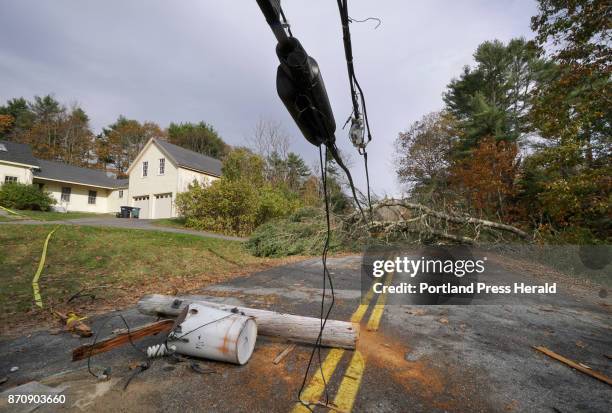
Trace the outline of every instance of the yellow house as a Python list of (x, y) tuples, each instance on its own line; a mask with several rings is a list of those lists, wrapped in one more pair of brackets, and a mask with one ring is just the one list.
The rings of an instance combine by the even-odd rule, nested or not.
[(103, 213), (119, 212), (120, 206), (133, 206), (141, 208), (140, 219), (177, 217), (177, 213), (174, 203), (177, 194), (186, 191), (190, 183), (196, 181), (205, 186), (221, 176), (221, 162), (216, 159), (200, 154), (152, 137), (146, 144), (128, 169), (129, 179), (116, 179), (108, 176), (104, 171), (73, 166), (62, 163), (34, 158), (28, 145), (5, 141), (0, 141), (0, 184), (11, 182), (18, 182), (38, 185), (58, 201), (55, 208), (64, 211), (77, 211)]

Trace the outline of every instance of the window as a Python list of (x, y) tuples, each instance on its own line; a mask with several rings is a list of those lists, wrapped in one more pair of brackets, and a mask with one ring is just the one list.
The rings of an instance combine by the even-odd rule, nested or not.
[(13, 176), (8, 176), (8, 174), (5, 178), (4, 183), (12, 183), (17, 182), (17, 177)]
[(119, 198), (123, 198), (123, 190), (119, 190), (118, 195)]
[(61, 200), (61, 202), (70, 202), (71, 188), (72, 187), (62, 187)]
[(44, 183), (38, 183), (38, 189), (41, 191), (43, 191), (44, 187)]
[(161, 158), (160, 160), (159, 158), (159, 175), (164, 175), (165, 171), (165, 158)]
[(95, 191), (90, 190), (89, 192), (88, 199), (88, 204), (93, 205), (97, 204), (96, 203), (97, 192)]
[(148, 174), (148, 161), (144, 161), (142, 164), (142, 177), (146, 177)]

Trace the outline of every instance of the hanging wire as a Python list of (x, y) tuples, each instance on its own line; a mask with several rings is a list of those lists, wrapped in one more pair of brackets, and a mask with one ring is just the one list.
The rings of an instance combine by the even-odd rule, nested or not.
[[(319, 146), (319, 153), (321, 172), (321, 176), (325, 206), (327, 231), (326, 232), (326, 237), (322, 253), (323, 277), (323, 287), (320, 314), (320, 328), (318, 336), (310, 356), (309, 360), (298, 395), (298, 401), (310, 411), (314, 412), (309, 402), (302, 400), (301, 396), (306, 384), (315, 353), (316, 353), (318, 358), (319, 368), (323, 381), (325, 397), (325, 404), (329, 404), (329, 396), (326, 379), (322, 368), (321, 351), (321, 345), (323, 332), (330, 315), (335, 302), (335, 296), (332, 278), (327, 266), (327, 258), (331, 235), (330, 213), (329, 206), (329, 198), (327, 188), (327, 178), (328, 160), (327, 147), (325, 154), (325, 162), (323, 159), (323, 154), (321, 146)], [(325, 299), (327, 288), (327, 282), (329, 282), (331, 297), (331, 302), (326, 312), (325, 310)]]
[(367, 141), (362, 143), (358, 148), (358, 152), (364, 157), (364, 164), (366, 176), (367, 192), (367, 198), (369, 210), (370, 220), (372, 219), (371, 191), (369, 181), (369, 175), (366, 146), (372, 139), (366, 104), (363, 91), (356, 77), (353, 62), (352, 45), (350, 33), (349, 23), (353, 21), (360, 22), (371, 20), (377, 20), (378, 24), (376, 28), (380, 25), (380, 18), (369, 17), (363, 20), (351, 19), (348, 14), (348, 0), (337, 0), (343, 33), (343, 39), (347, 69), (350, 87), (352, 104), (353, 106), (352, 114), (349, 119), (360, 120), (360, 103), (363, 110), (363, 117), (367, 134)]

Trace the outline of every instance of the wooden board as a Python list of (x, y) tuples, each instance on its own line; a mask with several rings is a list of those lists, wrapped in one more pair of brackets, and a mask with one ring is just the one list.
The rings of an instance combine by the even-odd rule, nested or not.
[(535, 349), (558, 361), (559, 361), (581, 372), (595, 378), (608, 384), (612, 386), (612, 379), (606, 376), (601, 373), (594, 371), (560, 355), (545, 347), (539, 346), (534, 346)]
[(166, 319), (130, 330), (130, 333), (124, 332), (103, 339), (95, 343), (81, 346), (74, 349), (72, 353), (72, 361), (78, 361), (94, 355), (106, 352), (126, 344), (131, 341), (135, 341), (161, 332), (170, 331), (174, 323), (174, 320)]

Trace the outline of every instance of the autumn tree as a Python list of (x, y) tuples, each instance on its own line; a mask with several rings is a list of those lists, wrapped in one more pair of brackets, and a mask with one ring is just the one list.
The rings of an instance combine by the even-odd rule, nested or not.
[(202, 121), (198, 123), (171, 123), (167, 129), (168, 141), (177, 145), (205, 155), (220, 159), (226, 154), (229, 149), (228, 145), (225, 143), (213, 126)]
[(400, 133), (395, 142), (395, 156), (394, 160), (396, 173), (399, 181), (407, 187), (414, 194), (420, 194), (428, 198), (435, 197), (440, 198), (447, 184), (448, 170), (452, 160), (452, 149), (458, 138), (457, 120), (448, 112), (433, 112), (424, 116), (419, 120), (415, 122), (405, 131)]
[(532, 218), (544, 226), (566, 233), (572, 242), (580, 242), (610, 239), (612, 232), (612, 212), (610, 200), (612, 185), (612, 132), (612, 90), (610, 78), (612, 55), (612, 9), (606, 0), (539, 0), (539, 14), (531, 21), (541, 53), (548, 56), (559, 65), (551, 79), (534, 90), (534, 106), (530, 116), (544, 142), (537, 148), (535, 154), (527, 159), (522, 197), (525, 203), (539, 206)]
[(23, 142), (24, 140), (25, 132), (31, 128), (34, 122), (34, 115), (30, 109), (30, 106), (27, 100), (23, 98), (14, 98), (7, 101), (5, 105), (0, 106), (0, 115), (9, 116), (12, 120), (11, 124), (4, 128), (4, 130), (0, 132), (0, 138), (17, 142)]
[(518, 156), (518, 146), (516, 142), (498, 141), (492, 137), (481, 139), (479, 146), (474, 150), (469, 158), (463, 159), (454, 163), (450, 169), (449, 182), (454, 186), (456, 191), (461, 191), (467, 204), (465, 209), (486, 216), (495, 216), (503, 221), (507, 219), (509, 214), (513, 209), (511, 201), (516, 192), (516, 187), (515, 183), (520, 164)]
[(103, 129), (102, 134), (98, 136), (96, 143), (96, 150), (98, 158), (98, 162), (103, 168), (108, 169), (114, 172), (119, 176), (125, 176), (127, 169), (150, 138), (160, 138), (165, 139), (165, 134), (159, 126), (153, 122), (148, 122), (140, 123), (139, 121), (120, 116), (116, 122), (109, 126)]

